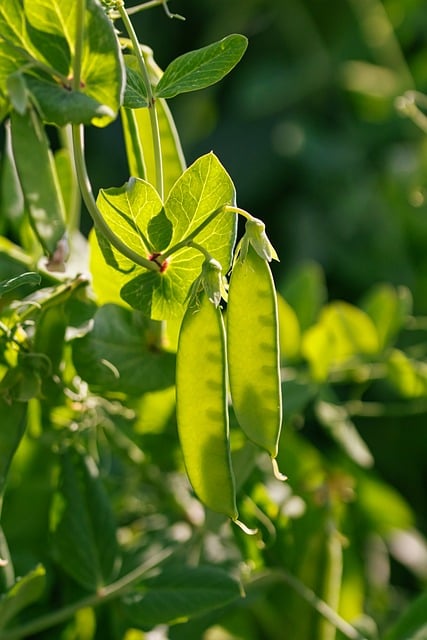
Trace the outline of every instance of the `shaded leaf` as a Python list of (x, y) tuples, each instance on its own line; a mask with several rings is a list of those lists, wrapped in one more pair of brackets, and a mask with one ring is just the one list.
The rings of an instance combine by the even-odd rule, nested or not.
[(145, 581), (122, 599), (125, 613), (133, 624), (150, 627), (160, 624), (171, 623), (184, 620), (190, 617), (201, 615), (238, 600), (241, 596), (240, 584), (225, 571), (211, 567), (170, 567), (156, 577)]
[(133, 395), (139, 395), (145, 392), (165, 388), (174, 384), (175, 366), (175, 356), (150, 345), (150, 323), (139, 314), (115, 305), (105, 305), (99, 309), (95, 315), (93, 329), (83, 337), (73, 341), (73, 361), (80, 376), (89, 383), (92, 389), (106, 393), (119, 391)]
[(59, 485), (52, 504), (50, 517), (55, 557), (64, 570), (82, 586), (90, 591), (95, 591), (107, 583), (115, 573), (118, 567), (118, 549), (115, 523), (110, 503), (99, 476), (97, 468), (92, 458), (67, 450), (61, 457), (61, 473)]
[[(0, 501), (3, 494), (10, 465), (23, 435), (26, 427), (27, 407), (26, 403), (18, 402), (10, 403), (0, 394), (0, 414), (2, 417), (0, 431)], [(3, 386), (3, 379), (0, 384)]]

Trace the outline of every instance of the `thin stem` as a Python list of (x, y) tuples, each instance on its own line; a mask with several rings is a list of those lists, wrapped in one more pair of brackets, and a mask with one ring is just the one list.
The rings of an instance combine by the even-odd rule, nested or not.
[(206, 260), (210, 261), (211, 259), (212, 261), (212, 255), (201, 245), (195, 242), (190, 240), (187, 244), (187, 246), (191, 247), (197, 250), (201, 253), (202, 253)]
[(287, 584), (314, 609), (325, 619), (333, 625), (337, 629), (349, 640), (368, 640), (358, 630), (345, 620), (324, 601), (320, 598), (309, 588), (297, 578), (283, 569), (274, 571), (261, 575), (251, 583), (255, 586), (258, 581), (263, 581), (270, 578), (278, 580)]
[(241, 215), (247, 219), (248, 220), (255, 220), (254, 216), (253, 216), (248, 212), (247, 211), (236, 206), (230, 205), (226, 205), (223, 207), (223, 211), (226, 212), (235, 213)]
[(68, 228), (71, 232), (79, 230), (80, 226), (81, 200), (79, 187), (75, 167), (72, 161), (72, 135), (71, 126), (69, 125), (59, 130), (63, 149), (67, 152), (70, 159), (71, 171), (71, 179), (70, 190), (69, 207), (67, 211), (67, 224)]
[(129, 16), (135, 13), (156, 7), (157, 6), (162, 5), (166, 14), (170, 18), (174, 18), (182, 20), (185, 20), (185, 18), (178, 14), (171, 13), (167, 5), (168, 0), (151, 0), (129, 8), (126, 10)]
[(56, 611), (42, 616), (32, 621), (23, 624), (8, 631), (0, 631), (0, 640), (18, 640), (21, 638), (32, 635), (61, 623), (73, 616), (79, 609), (90, 607), (96, 607), (121, 595), (125, 592), (148, 572), (166, 559), (172, 554), (172, 550), (163, 550), (148, 561), (109, 585), (101, 589), (96, 593), (88, 596)]
[(150, 77), (141, 50), (139, 42), (131, 21), (122, 2), (118, 7), (118, 11), (131, 41), (133, 48), (143, 80), (146, 89), (152, 136), (155, 162), (156, 182), (156, 187), (162, 201), (164, 197), (164, 190), (163, 167), (161, 148), (160, 135), (157, 113), (155, 106), (155, 99), (152, 90)]
[[(83, 125), (72, 125), (72, 131), (73, 151), (76, 173), (82, 197), (87, 209), (93, 220), (96, 227), (115, 248), (123, 255), (139, 265), (150, 270), (156, 271), (160, 268), (158, 264), (140, 255), (125, 244), (112, 230), (105, 221), (96, 204), (90, 181), (88, 176), (84, 154), (84, 130)], [(78, 0), (76, 11), (76, 32), (75, 51), (73, 63), (73, 89), (77, 91), (80, 89), (82, 56), (83, 52), (84, 34), (84, 20), (85, 16), (86, 0)]]
[(73, 67), (72, 88), (75, 92), (80, 90), (82, 61), (85, 29), (85, 22), (86, 0), (77, 0), (76, 7), (76, 33), (74, 57), (73, 62)]
[(73, 125), (73, 146), (76, 171), (83, 200), (97, 228), (114, 247), (123, 255), (144, 268), (154, 271), (159, 271), (160, 267), (156, 262), (145, 258), (129, 247), (117, 236), (107, 224), (104, 219), (96, 204), (87, 172), (84, 156), (83, 141), (83, 125)]

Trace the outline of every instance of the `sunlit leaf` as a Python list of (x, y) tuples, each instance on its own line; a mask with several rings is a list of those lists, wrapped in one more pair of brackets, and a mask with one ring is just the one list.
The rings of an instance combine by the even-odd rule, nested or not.
[(156, 96), (160, 98), (170, 98), (182, 93), (202, 89), (219, 81), (239, 62), (247, 47), (247, 40), (244, 36), (237, 34), (226, 36), (220, 41), (198, 50), (186, 53), (176, 59), (169, 64), (154, 91)]

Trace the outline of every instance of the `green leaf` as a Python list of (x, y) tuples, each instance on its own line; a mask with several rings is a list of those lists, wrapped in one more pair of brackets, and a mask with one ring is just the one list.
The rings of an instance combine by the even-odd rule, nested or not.
[[(81, 90), (70, 101), (70, 107), (76, 108), (72, 122), (77, 122), (76, 112), (79, 104), (82, 108), (82, 122), (87, 122), (84, 106), (97, 104), (98, 112), (92, 116), (92, 124), (104, 126), (110, 123), (117, 113), (120, 106), (124, 84), (124, 69), (119, 45), (113, 25), (100, 4), (94, 0), (86, 0), (85, 29), (81, 74)], [(64, 39), (71, 56), (67, 76), (72, 74), (76, 35), (76, 0), (25, 0), (25, 9), (28, 20), (32, 27), (43, 33), (45, 42), (50, 40), (48, 36), (59, 36)], [(50, 101), (55, 99), (54, 92), (46, 90), (45, 94), (38, 93), (38, 103), (44, 112), (50, 109), (51, 118), (55, 108), (49, 108)], [(65, 102), (65, 95), (58, 92), (57, 103), (53, 106), (61, 112), (61, 100)], [(86, 96), (86, 101), (78, 95)], [(61, 122), (51, 121), (61, 126)], [(68, 91), (71, 95), (76, 92)], [(59, 119), (64, 120), (62, 115)]]
[(325, 303), (327, 299), (327, 295), (324, 274), (320, 266), (313, 262), (308, 262), (298, 266), (293, 270), (280, 288), (280, 292), (288, 303), (296, 312), (302, 332), (304, 331), (316, 322), (322, 307)]
[(223, 570), (211, 567), (170, 567), (156, 577), (145, 581), (137, 588), (126, 595), (122, 600), (125, 613), (133, 624), (150, 627), (160, 624), (172, 623), (203, 614), (236, 601), (242, 597), (239, 583)]
[(175, 355), (152, 345), (151, 339), (152, 324), (140, 314), (115, 305), (105, 305), (99, 309), (95, 315), (93, 329), (83, 337), (73, 341), (73, 360), (78, 373), (95, 391), (107, 393), (118, 391), (133, 395), (140, 395), (145, 392), (166, 388), (174, 384), (175, 366)]
[(407, 606), (394, 625), (386, 631), (383, 640), (427, 640), (427, 591), (424, 591)]
[(21, 611), (41, 598), (45, 589), (46, 583), (46, 573), (44, 567), (40, 565), (18, 580), (15, 584), (0, 600), (0, 629), (4, 629), (10, 620), (14, 617)]
[(387, 379), (402, 396), (410, 398), (425, 397), (427, 393), (427, 362), (415, 360), (409, 357), (402, 351), (398, 349), (393, 349), (390, 354), (387, 364)]
[(69, 123), (74, 124), (97, 124), (104, 123), (103, 119), (110, 121), (115, 117), (114, 111), (106, 105), (102, 104), (91, 96), (81, 92), (73, 91), (49, 79), (26, 77), (26, 83), (43, 121), (62, 127)]
[(342, 301), (336, 301), (324, 307), (320, 315), (318, 323), (307, 330), (303, 336), (302, 347), (302, 352), (309, 362), (314, 377), (318, 380), (325, 380), (332, 368), (343, 366), (347, 366), (352, 363), (359, 362), (361, 358), (377, 353), (379, 347), (377, 331), (370, 317), (361, 310), (354, 306)]
[(407, 316), (411, 313), (412, 303), (411, 293), (407, 288), (402, 286), (397, 289), (389, 284), (383, 284), (375, 287), (367, 294), (362, 303), (362, 307), (367, 314), (372, 318), (377, 330), (380, 347), (382, 350), (391, 344), (403, 326)]
[(119, 558), (115, 523), (109, 500), (98, 474), (98, 470), (92, 458), (67, 450), (61, 457), (61, 474), (59, 486), (54, 498), (50, 514), (54, 553), (58, 562), (67, 573), (83, 587), (90, 591), (95, 591), (109, 582), (117, 571)]
[(15, 402), (9, 403), (0, 394), (0, 413), (1, 417), (0, 440), (0, 499), (3, 494), (7, 478), (8, 471), (14, 455), (17, 449), (26, 428), (27, 404), (20, 402)]
[(21, 73), (12, 73), (7, 79), (7, 89), (13, 107), (20, 115), (24, 115), (28, 105), (28, 93), (25, 81)]
[(228, 36), (217, 42), (197, 50), (185, 54), (177, 58), (169, 64), (154, 91), (156, 98), (171, 98), (181, 93), (202, 89), (216, 83), (232, 70), (242, 57), (247, 47), (247, 38), (238, 34)]
[(148, 107), (148, 99), (145, 84), (140, 73), (130, 66), (126, 65), (126, 84), (123, 102), (124, 107), (132, 109), (143, 108)]
[(35, 286), (39, 285), (41, 281), (41, 277), (38, 273), (34, 272), (26, 272), (8, 280), (0, 282), (0, 298), (7, 293), (21, 286), (26, 285)]
[(101, 189), (97, 199), (97, 205), (109, 227), (132, 249), (148, 257), (153, 251), (158, 251), (158, 247), (152, 246), (149, 239), (148, 228), (148, 223), (162, 211), (162, 202), (155, 188), (150, 184), (140, 179), (132, 178), (120, 188)]
[(43, 248), (48, 255), (52, 255), (55, 251), (59, 242), (65, 234), (65, 213), (53, 159), (47, 138), (42, 125), (34, 109), (30, 109), (23, 116), (12, 110), (11, 115), (12, 147), (17, 170), (26, 203), (28, 208), (31, 224), (38, 237)]
[[(76, 32), (76, 0), (25, 0), (24, 8), (18, 0), (4, 0), (0, 9), (0, 117), (4, 116), (8, 108), (7, 90), (8, 78), (30, 62), (32, 71), (25, 74), (26, 85), (33, 95), (38, 108), (45, 121), (62, 126), (68, 122), (79, 123), (90, 123), (104, 127), (115, 118), (121, 103), (124, 84), (124, 72), (121, 51), (113, 26), (102, 7), (96, 0), (87, 0), (81, 72), (81, 86), (79, 91), (72, 90), (70, 78), (73, 72)], [(13, 96), (16, 102), (16, 90)]]

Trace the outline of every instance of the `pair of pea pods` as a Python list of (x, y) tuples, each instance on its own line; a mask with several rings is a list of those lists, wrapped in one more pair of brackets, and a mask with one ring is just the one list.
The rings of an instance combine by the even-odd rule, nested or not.
[(282, 406), (279, 358), (277, 299), (271, 271), (267, 260), (261, 257), (250, 244), (236, 259), (230, 278), (225, 326), (220, 306), (213, 304), (204, 290), (193, 296), (185, 313), (180, 332), (177, 359), (177, 419), (180, 441), (188, 477), (197, 496), (208, 508), (226, 515), (239, 525), (234, 476), (231, 461), (229, 435), (228, 388), (239, 425), (250, 440), (269, 453), (274, 463), (277, 456), (282, 417)]

